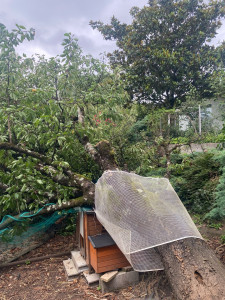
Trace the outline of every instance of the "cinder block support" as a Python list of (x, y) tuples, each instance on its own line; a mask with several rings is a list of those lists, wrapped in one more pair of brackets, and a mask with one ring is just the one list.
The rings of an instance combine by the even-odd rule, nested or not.
[(135, 271), (128, 272), (124, 272), (122, 271), (118, 273), (115, 278), (114, 278), (109, 282), (105, 282), (100, 279), (99, 284), (103, 294), (111, 291), (127, 287), (128, 286), (136, 283), (139, 282), (139, 273)]

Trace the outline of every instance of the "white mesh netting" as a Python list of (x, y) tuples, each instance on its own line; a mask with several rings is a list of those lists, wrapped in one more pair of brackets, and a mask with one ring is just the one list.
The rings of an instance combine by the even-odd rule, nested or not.
[(163, 266), (159, 256), (154, 248), (163, 244), (186, 238), (202, 238), (191, 218), (168, 180), (164, 178), (157, 178), (143, 177), (135, 174), (122, 171), (106, 171), (98, 181), (96, 185), (95, 198), (95, 211), (98, 219), (109, 233), (135, 270), (141, 272), (157, 270), (162, 270)]

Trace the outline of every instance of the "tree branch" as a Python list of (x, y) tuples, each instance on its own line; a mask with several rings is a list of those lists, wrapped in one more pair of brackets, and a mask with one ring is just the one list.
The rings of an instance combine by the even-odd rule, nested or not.
[(69, 187), (73, 187), (77, 189), (77, 191), (74, 196), (76, 197), (76, 196), (80, 195), (80, 192), (82, 192), (84, 196), (84, 200), (88, 202), (93, 203), (94, 201), (94, 195), (95, 185), (88, 179), (81, 175), (74, 173), (70, 170), (68, 168), (64, 168), (63, 171), (66, 176), (62, 174), (58, 174), (57, 170), (54, 167), (50, 166), (48, 170), (47, 170), (45, 166), (41, 164), (38, 164), (36, 168), (39, 171), (44, 175), (48, 176), (49, 177), (55, 182), (62, 185)]
[(0, 190), (7, 191), (5, 190), (9, 187), (7, 185), (1, 182), (0, 183)]
[(24, 154), (31, 157), (38, 159), (47, 164), (51, 165), (51, 160), (45, 156), (41, 154), (40, 153), (25, 149), (19, 146), (15, 145), (14, 144), (5, 142), (6, 143), (0, 143), (0, 150), (2, 149), (7, 150), (11, 150), (19, 153)]
[[(74, 199), (60, 204), (50, 205), (40, 211), (38, 214), (39, 215), (52, 213), (56, 211), (70, 208), (75, 207), (79, 207), (85, 204), (86, 204), (83, 197), (79, 197), (79, 198)], [(10, 224), (14, 221), (12, 218), (7, 218), (4, 222), (0, 224), (0, 229), (4, 228)], [(34, 212), (30, 212), (25, 215), (27, 216), (22, 218), (24, 219), (36, 213)], [(21, 220), (20, 214), (13, 217)]]
[[(66, 177), (61, 174), (56, 174), (58, 173), (56, 169), (58, 166), (58, 164), (54, 162), (51, 162), (51, 159), (43, 155), (33, 151), (25, 149), (19, 146), (9, 143), (0, 143), (0, 150), (2, 149), (6, 150), (10, 150), (41, 160), (43, 164), (39, 164), (37, 165), (37, 169), (49, 177), (56, 182), (63, 185), (77, 188), (83, 192), (84, 198), (85, 201), (93, 203), (94, 199), (94, 183), (87, 179), (83, 176), (78, 174), (73, 173), (69, 168), (63, 167), (62, 166), (63, 173), (67, 175), (69, 178)], [(44, 165), (47, 165), (51, 167), (51, 170), (47, 171), (44, 167)]]

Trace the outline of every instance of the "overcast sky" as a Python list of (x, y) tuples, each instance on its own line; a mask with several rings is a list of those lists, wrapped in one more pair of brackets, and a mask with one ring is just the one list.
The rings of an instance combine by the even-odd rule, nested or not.
[[(91, 54), (97, 58), (100, 53), (112, 51), (115, 47), (115, 43), (110, 41), (105, 41), (97, 30), (93, 30), (89, 24), (90, 20), (100, 20), (106, 23), (110, 23), (110, 19), (114, 14), (120, 21), (128, 23), (131, 21), (129, 13), (130, 8), (134, 6), (142, 7), (149, 1), (145, 0), (70, 0), (0, 0), (0, 22), (7, 26), (11, 30), (16, 24), (23, 25), (27, 28), (35, 28), (36, 32), (34, 41), (29, 42), (25, 42), (19, 47), (18, 51), (27, 53), (29, 55), (36, 53), (45, 54), (48, 56), (54, 56), (62, 53), (62, 49), (61, 45), (64, 33), (71, 32), (78, 38), (80, 45), (85, 54)], [(214, 43), (216, 44), (225, 39), (225, 21)]]

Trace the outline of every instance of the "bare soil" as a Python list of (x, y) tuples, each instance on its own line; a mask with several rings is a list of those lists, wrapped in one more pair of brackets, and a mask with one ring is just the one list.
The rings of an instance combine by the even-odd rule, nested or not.
[[(174, 298), (172, 294), (168, 283), (164, 276), (163, 272), (154, 272), (144, 275), (140, 283), (121, 290), (103, 295), (97, 286), (88, 286), (84, 277), (81, 275), (71, 282), (67, 281), (62, 261), (70, 257), (69, 255), (55, 258), (47, 259), (37, 262), (29, 263), (30, 258), (63, 252), (76, 249), (75, 236), (65, 236), (57, 235), (46, 243), (20, 258), (27, 260), (25, 264), (0, 269), (0, 300), (35, 300), (88, 299), (154, 299), (173, 300)], [(220, 259), (225, 263), (225, 245), (220, 244), (219, 236), (212, 234), (208, 240), (208, 244), (214, 249)]]
[(225, 244), (222, 244), (221, 237), (221, 236), (225, 236), (225, 221), (223, 221), (220, 228), (216, 229), (214, 228), (210, 228), (209, 225), (204, 223), (197, 226), (202, 236), (206, 241), (209, 246), (214, 250), (218, 258), (225, 264)]

